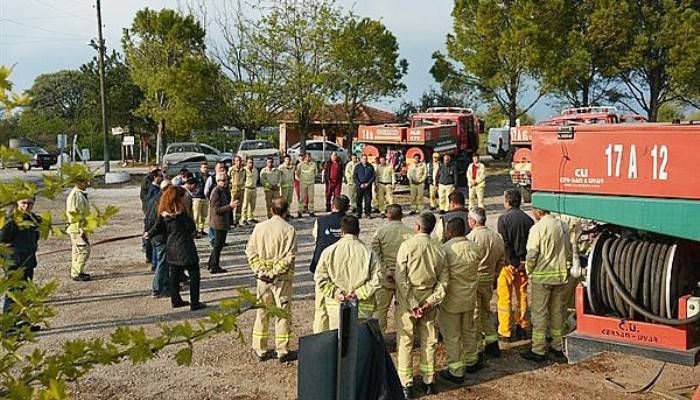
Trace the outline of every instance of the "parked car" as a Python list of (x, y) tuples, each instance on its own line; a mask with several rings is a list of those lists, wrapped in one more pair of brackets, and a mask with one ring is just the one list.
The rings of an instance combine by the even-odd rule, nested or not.
[(31, 170), (32, 167), (42, 168), (44, 170), (49, 170), (51, 166), (57, 164), (57, 155), (49, 153), (43, 148), (36, 146), (21, 146), (17, 148), (21, 153), (30, 157), (32, 159), (28, 162), (22, 163), (18, 161), (6, 161), (0, 160), (0, 168), (16, 168), (20, 170)]
[[(307, 140), (305, 151), (311, 154), (313, 160), (317, 162), (321, 162), (329, 160), (332, 152), (336, 152), (339, 158), (343, 163), (347, 162), (349, 156), (347, 151), (343, 148), (332, 142), (328, 141), (325, 142), (325, 155), (323, 146), (324, 142), (321, 140)], [(287, 150), (287, 154), (291, 157), (293, 163), (299, 158), (300, 142), (292, 146)]]
[(281, 162), (280, 157), (280, 152), (270, 140), (245, 140), (240, 143), (237, 155), (245, 160), (252, 158), (254, 162), (254, 166), (258, 169), (264, 168), (266, 164), (266, 160), (268, 157), (272, 157), (274, 166), (278, 166)]
[(212, 170), (216, 162), (221, 161), (230, 165), (231, 163), (231, 157), (230, 153), (224, 153), (206, 144), (194, 142), (179, 142), (168, 145), (162, 158), (161, 164), (163, 169), (169, 176), (176, 176), (180, 169), (184, 168), (193, 173), (199, 170), (202, 161), (207, 161)]
[(503, 127), (501, 128), (490, 128), (488, 134), (488, 153), (495, 159), (505, 158), (510, 151), (510, 127)]

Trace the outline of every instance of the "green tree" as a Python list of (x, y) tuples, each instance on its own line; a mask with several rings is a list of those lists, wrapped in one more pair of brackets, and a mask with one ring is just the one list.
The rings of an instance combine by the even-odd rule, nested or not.
[(345, 117), (349, 125), (347, 148), (351, 150), (353, 135), (357, 130), (357, 121), (363, 105), (388, 97), (396, 97), (406, 90), (401, 80), (408, 70), (408, 61), (399, 58), (399, 46), (396, 37), (379, 21), (366, 18), (358, 19), (354, 15), (342, 21), (342, 27), (335, 31), (332, 40), (331, 52), (333, 65), (336, 75), (333, 79), (334, 89), (334, 98), (340, 100)]
[(156, 11), (146, 8), (137, 12), (130, 28), (124, 30), (122, 42), (133, 82), (144, 92), (144, 98), (135, 114), (154, 120), (157, 125), (157, 142), (156, 161), (159, 162), (166, 131), (166, 123), (174, 135), (187, 136), (194, 129), (207, 124), (209, 115), (205, 111), (212, 100), (208, 98), (211, 88), (215, 87), (219, 67), (206, 57), (205, 48), (205, 30), (193, 15), (183, 15), (171, 9)]
[(451, 92), (444, 90), (441, 85), (441, 88), (430, 87), (415, 101), (402, 101), (396, 111), (398, 121), (407, 121), (412, 113), (423, 112), (432, 107), (456, 107), (469, 108), (474, 100), (468, 94)]
[[(528, 30), (533, 6), (529, 0), (456, 0), (452, 12), (454, 33), (447, 36), (447, 55), (437, 53), (433, 54), (434, 65), (430, 72), (438, 82), (459, 82), (475, 88), (487, 102), (497, 104), (508, 117), (512, 127), (520, 115), (529, 111), (545, 93), (544, 88), (532, 88), (536, 76), (530, 67), (533, 48)], [(536, 89), (535, 99), (525, 106), (521, 105), (524, 95)]]
[(669, 103), (665, 103), (659, 108), (657, 120), (661, 122), (671, 122), (676, 120), (682, 121), (686, 119), (684, 108), (681, 104), (667, 102)]
[[(487, 133), (490, 128), (499, 128), (509, 124), (509, 119), (507, 115), (503, 113), (500, 107), (493, 105), (481, 116), (485, 123), (485, 130)], [(521, 113), (521, 115), (518, 119), (520, 126), (527, 126), (534, 125), (536, 122), (534, 118), (530, 115), (526, 113)]]
[(13, 84), (10, 80), (10, 76), (12, 72), (12, 68), (0, 65), (0, 111), (7, 117), (11, 116), (12, 112), (19, 107), (26, 106), (31, 100), (30, 95), (26, 93), (20, 94), (13, 91)]
[(677, 38), (682, 38), (682, 40), (677, 40), (674, 46), (669, 50), (670, 74), (678, 87), (677, 91), (684, 102), (688, 103), (696, 108), (700, 108), (700, 13), (697, 6), (680, 9), (676, 9), (675, 15), (670, 18), (672, 25), (670, 29), (674, 32)]

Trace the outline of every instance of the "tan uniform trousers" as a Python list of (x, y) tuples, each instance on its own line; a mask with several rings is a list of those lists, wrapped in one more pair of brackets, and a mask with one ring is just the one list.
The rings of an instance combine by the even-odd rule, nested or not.
[(314, 305), (315, 309), (314, 316), (313, 329), (313, 333), (315, 334), (329, 330), (329, 319), (325, 303), (325, 298), (324, 294), (320, 291), (318, 286), (315, 286), (315, 301)]
[(267, 217), (268, 219), (272, 217), (272, 200), (275, 198), (280, 197), (280, 189), (274, 190), (265, 189), (264, 191), (265, 197), (266, 207)]
[(562, 351), (562, 341), (564, 326), (563, 308), (562, 304), (565, 300), (564, 296), (567, 289), (567, 284), (555, 285), (531, 283), (531, 299), (532, 301), (531, 310), (533, 326), (532, 337), (532, 351), (537, 354), (541, 355), (545, 355), (547, 351), (547, 331), (551, 336), (550, 346), (554, 351)]
[(477, 307), (475, 320), (478, 321), (478, 336), (480, 339), (483, 334), (484, 340), (478, 340), (477, 347), (479, 352), (483, 351), (484, 344), (487, 345), (498, 341), (498, 334), (491, 317), (490, 304), (493, 294), (493, 287), (492, 283), (480, 282), (477, 289)]
[(570, 322), (571, 318), (575, 320), (576, 309), (575, 311), (575, 287), (585, 279), (582, 277), (576, 279), (570, 276), (569, 276), (563, 296), (562, 307), (564, 322), (564, 335), (565, 335), (571, 332), (575, 329), (575, 322)]
[(393, 191), (393, 186), (390, 184), (386, 184), (376, 183), (377, 199), (377, 205), (380, 212), (385, 212), (387, 204), (394, 204)]
[[(527, 290), (528, 278), (525, 272), (520, 272), (512, 266), (505, 266), (501, 270), (497, 279), (497, 289), (498, 301), (497, 305), (499, 325), (498, 326), (498, 334), (504, 337), (511, 337), (511, 316), (515, 313), (515, 323), (522, 328), (527, 330), (530, 325), (527, 318), (528, 302), (528, 295)], [(513, 299), (517, 303), (515, 307), (513, 305)], [(513, 297), (514, 292), (515, 300)]]
[(424, 193), (424, 184), (410, 184), (410, 197), (411, 211), (418, 212), (422, 212), (424, 207), (424, 199), (423, 201)]
[[(303, 205), (303, 212), (314, 212), (314, 183), (305, 182), (301, 181), (300, 184), (300, 197), (299, 212), (302, 212), (302, 203)], [(308, 208), (305, 202), (305, 198), (308, 198)]]
[(439, 205), (439, 209), (446, 212), (449, 211), (449, 196), (454, 190), (454, 185), (448, 185), (438, 184)]
[(460, 377), (464, 376), (464, 366), (474, 366), (478, 361), (477, 342), (477, 331), (474, 316), (472, 312), (457, 313), (450, 313), (440, 309), (438, 320), (444, 343), (447, 356), (448, 368), (452, 375)]
[(257, 194), (257, 188), (245, 188), (243, 196), (242, 211), (242, 215), (241, 217), (243, 221), (248, 221), (253, 219), (256, 206)]
[(207, 223), (208, 211), (209, 202), (205, 199), (193, 198), (193, 215), (197, 231), (200, 232), (204, 231)]
[(375, 296), (376, 304), (377, 305), (374, 317), (378, 320), (382, 333), (386, 332), (388, 317), (389, 310), (395, 296), (395, 289), (387, 287), (382, 287), (375, 292)]
[(91, 246), (83, 237), (80, 233), (69, 233), (72, 248), (71, 271), (71, 277), (77, 277), (79, 274), (84, 273), (84, 269), (87, 261), (91, 253)]
[[(287, 312), (287, 318), (277, 318), (275, 324), (275, 336), (276, 349), (278, 356), (282, 356), (288, 353), (288, 346), (291, 336), (291, 311), (292, 289), (292, 277), (290, 276), (283, 280), (277, 280), (270, 284), (258, 281), (256, 290), (259, 302), (267, 306), (275, 306), (284, 310)], [(270, 317), (265, 309), (257, 309), (252, 336), (252, 347), (257, 354), (261, 355), (268, 350), (267, 341), (269, 334), (269, 321)]]
[(475, 186), (469, 187), (469, 208), (470, 210), (478, 205), (478, 207), (484, 208), (485, 183), (483, 183)]
[(293, 185), (289, 185), (291, 186), (284, 186), (280, 188), (280, 197), (285, 200), (286, 200), (290, 211), (291, 213), (291, 208), (293, 200), (294, 189)]
[(430, 207), (433, 208), (439, 208), (438, 186), (434, 184), (429, 186)]
[(420, 340), (420, 363), (419, 367), (424, 383), (429, 384), (434, 383), (435, 363), (435, 350), (437, 343), (437, 334), (435, 322), (436, 318), (436, 310), (432, 309), (420, 319), (415, 319), (412, 315), (410, 311), (402, 307), (397, 307), (396, 315), (397, 333), (397, 368), (401, 384), (405, 387), (413, 384), (413, 362), (412, 351), (414, 340), (414, 332), (417, 330)]
[(237, 223), (241, 221), (242, 209), (243, 211), (244, 196), (245, 188), (241, 188), (239, 189), (231, 189), (231, 196), (232, 200), (238, 200), (239, 203), (235, 210), (234, 218), (234, 222)]
[(356, 208), (356, 198), (357, 194), (356, 193), (356, 189), (354, 183), (347, 183), (343, 185), (343, 189), (344, 195), (346, 195), (350, 200), (350, 210), (352, 210)]

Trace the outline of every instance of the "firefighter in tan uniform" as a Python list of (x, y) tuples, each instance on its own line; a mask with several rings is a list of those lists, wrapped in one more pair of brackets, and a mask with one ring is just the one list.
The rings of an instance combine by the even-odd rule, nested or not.
[(422, 212), (424, 207), (424, 188), (426, 180), (428, 177), (428, 167), (422, 162), (420, 154), (414, 154), (414, 163), (408, 168), (407, 176), (410, 187), (410, 191), (411, 215)]
[(295, 168), (291, 161), (291, 157), (288, 155), (286, 155), (282, 164), (277, 168), (280, 172), (280, 197), (286, 201), (291, 211), (293, 201), (295, 173)]
[(376, 183), (377, 205), (380, 213), (385, 214), (387, 204), (394, 204), (393, 191), (395, 184), (395, 174), (392, 166), (387, 164), (385, 156), (381, 155), (379, 157), (379, 163), (376, 169)]
[(271, 206), (272, 208), (272, 199), (280, 196), (281, 171), (273, 167), (273, 159), (269, 157), (266, 161), (266, 166), (260, 171), (260, 180), (264, 190), (267, 216), (268, 219), (272, 217)]
[(439, 322), (447, 355), (448, 368), (440, 373), (440, 377), (454, 383), (463, 383), (465, 373), (474, 373), (483, 367), (479, 359), (477, 347), (477, 321), (474, 317), (477, 309), (477, 289), (478, 285), (477, 270), (483, 255), (477, 244), (467, 239), (466, 234), (466, 225), (463, 219), (456, 218), (449, 221), (446, 228), (446, 234), (447, 242), (442, 246), (446, 253), (449, 276), (445, 297), (439, 308), (438, 322)]
[(406, 241), (400, 246), (397, 256), (396, 280), (397, 290), (397, 303), (395, 320), (397, 325), (398, 373), (407, 398), (414, 398), (412, 350), (414, 339), (414, 334), (416, 330), (420, 338), (420, 363), (419, 368), (422, 376), (426, 394), (434, 394), (435, 350), (437, 339), (435, 321), (437, 312), (436, 307), (444, 298), (448, 277), (445, 252), (438, 243), (429, 238), (436, 222), (434, 215), (428, 212), (424, 212), (417, 217), (415, 227), (416, 235)]
[(245, 179), (244, 180), (244, 190), (242, 218), (242, 224), (246, 225), (250, 223), (255, 223), (258, 221), (254, 219), (254, 214), (256, 206), (257, 196), (257, 185), (259, 174), (254, 165), (253, 159), (248, 159), (246, 162), (246, 168), (244, 168)]
[(477, 244), (483, 254), (478, 268), (478, 309), (477, 313), (479, 326), (478, 332), (484, 336), (484, 342), (478, 340), (478, 350), (491, 357), (500, 357), (500, 352), (497, 331), (492, 321), (490, 303), (493, 296), (494, 285), (498, 271), (505, 265), (505, 246), (502, 237), (496, 232), (486, 226), (486, 210), (477, 206), (468, 213), (468, 221), (471, 231), (466, 237)]
[(375, 292), (380, 288), (380, 267), (371, 250), (358, 238), (360, 231), (359, 220), (353, 216), (344, 216), (341, 222), (341, 239), (321, 252), (320, 260), (314, 275), (317, 290), (325, 296), (325, 305), (328, 317), (329, 330), (338, 329), (339, 323), (339, 304), (345, 301), (357, 301), (358, 309), (358, 319), (362, 321), (372, 318), (375, 307)]
[(349, 162), (345, 165), (344, 172), (344, 182), (343, 189), (344, 193), (350, 200), (350, 208), (352, 212), (356, 212), (357, 205), (356, 200), (357, 195), (353, 177), (354, 169), (358, 162), (357, 156), (354, 154), (352, 154)]
[[(295, 228), (284, 220), (288, 217), (288, 204), (282, 198), (275, 198), (272, 203), (273, 217), (255, 226), (247, 244), (245, 252), (248, 262), (257, 281), (256, 293), (259, 302), (267, 306), (275, 306), (287, 311), (287, 318), (277, 318), (275, 328), (276, 355), (281, 363), (290, 361), (288, 345), (291, 335), (291, 316), (292, 284), (294, 273), (297, 248)], [(270, 316), (265, 308), (257, 309), (252, 336), (252, 347), (260, 362), (275, 356), (267, 347), (268, 330)]]
[(566, 360), (562, 348), (562, 339), (564, 327), (563, 305), (564, 297), (567, 287), (569, 273), (568, 268), (572, 254), (568, 228), (564, 222), (550, 215), (548, 211), (537, 209), (532, 210), (536, 222), (530, 230), (527, 245), (527, 254), (525, 264), (531, 287), (532, 343), (532, 350), (521, 354), (522, 358), (538, 362), (545, 362), (548, 352), (547, 337), (548, 327), (551, 338), (549, 354), (558, 360)]
[(439, 169), (441, 161), (441, 157), (440, 153), (436, 152), (432, 155), (433, 160), (430, 165), (429, 172), (429, 178), (430, 184), (429, 188), (430, 206), (430, 211), (437, 209), (439, 206), (438, 190), (438, 186), (437, 173)]
[(403, 216), (401, 206), (394, 204), (390, 204), (387, 208), (387, 217), (388, 223), (382, 225), (375, 233), (372, 240), (371, 245), (373, 251), (378, 257), (382, 267), (384, 274), (380, 289), (375, 294), (377, 305), (375, 316), (379, 323), (382, 332), (386, 332), (388, 312), (394, 298), (396, 289), (395, 273), (396, 269), (396, 258), (399, 248), (403, 242), (412, 237), (414, 233), (412, 229), (402, 223)]
[(569, 232), (569, 238), (572, 250), (572, 255), (570, 273), (566, 291), (564, 295), (563, 308), (565, 324), (565, 329), (564, 334), (568, 334), (576, 326), (568, 320), (575, 315), (575, 288), (583, 279), (583, 272), (581, 268), (578, 243), (583, 231), (583, 225), (585, 220), (582, 218), (564, 214), (552, 214), (552, 215), (558, 218), (567, 225)]
[[(317, 168), (316, 164), (312, 159), (310, 153), (306, 153), (303, 158), (303, 160), (297, 167), (296, 175), (300, 182), (300, 202), (298, 212), (298, 217), (302, 218), (302, 213), (308, 212), (309, 216), (315, 217), (314, 208), (314, 190), (315, 180), (317, 173)], [(308, 205), (305, 201), (306, 197), (308, 200)], [(302, 203), (304, 208), (302, 209)]]
[(91, 247), (88, 236), (84, 229), (87, 223), (86, 219), (90, 213), (90, 204), (86, 190), (90, 183), (89, 178), (81, 178), (76, 182), (74, 187), (69, 194), (66, 200), (66, 211), (68, 226), (66, 231), (70, 238), (72, 248), (71, 267), (70, 275), (73, 280), (78, 281), (89, 281), (91, 276), (83, 271), (91, 252)]
[(470, 210), (475, 207), (479, 207), (484, 208), (484, 199), (486, 184), (486, 169), (484, 164), (479, 161), (479, 155), (474, 153), (472, 160), (473, 162), (468, 166), (466, 174), (469, 194), (469, 208)]
[(231, 189), (231, 199), (238, 201), (239, 206), (236, 207), (233, 222), (235, 226), (240, 222), (244, 222), (241, 218), (243, 205), (244, 201), (245, 183), (246, 174), (241, 157), (236, 156), (233, 163), (232, 168), (228, 171), (230, 179)]

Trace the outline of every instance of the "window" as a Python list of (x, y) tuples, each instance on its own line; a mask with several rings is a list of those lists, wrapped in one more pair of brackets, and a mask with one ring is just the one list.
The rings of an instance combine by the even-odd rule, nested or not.
[(306, 147), (306, 150), (313, 151), (322, 151), (323, 147), (322, 148), (322, 143), (316, 142), (311, 142), (313, 143), (308, 143)]
[(199, 146), (201, 147), (203, 153), (206, 154), (212, 155), (216, 155), (220, 154), (214, 149), (206, 145), (203, 144)]
[(193, 144), (184, 144), (180, 145), (175, 145), (169, 146), (166, 152), (166, 154), (189, 152), (200, 153), (201, 151), (199, 147)]
[(266, 141), (260, 140), (258, 141), (245, 141), (241, 143), (240, 150), (253, 150), (270, 149), (274, 149), (273, 145), (270, 141)]

